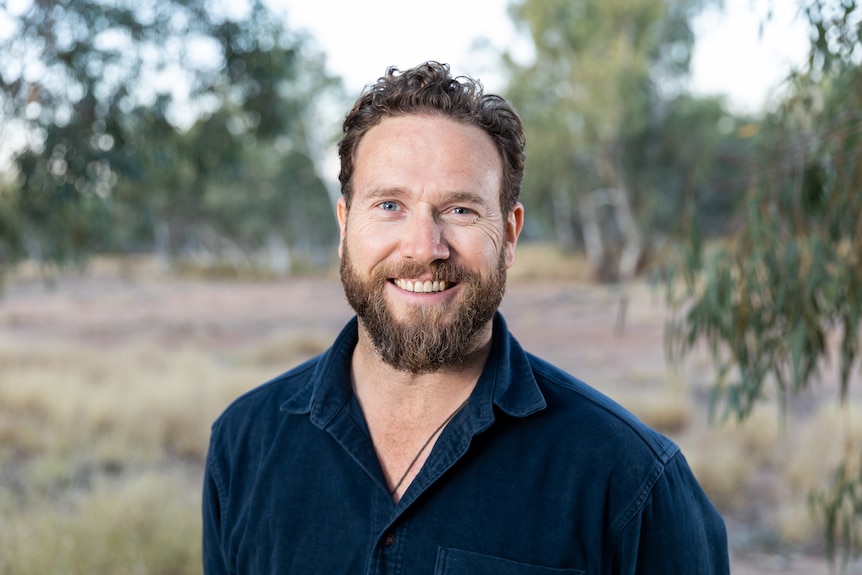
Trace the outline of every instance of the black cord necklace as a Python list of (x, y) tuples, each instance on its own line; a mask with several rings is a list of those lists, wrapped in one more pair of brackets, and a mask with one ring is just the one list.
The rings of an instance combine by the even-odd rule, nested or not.
[(455, 409), (433, 432), (424, 443), (414, 457), (396, 484), (390, 491), (390, 496), (394, 496), (397, 491), (405, 480), (407, 476), (422, 454), (431, 442), (443, 429), (466, 405), (469, 400), (465, 400), (462, 404)]

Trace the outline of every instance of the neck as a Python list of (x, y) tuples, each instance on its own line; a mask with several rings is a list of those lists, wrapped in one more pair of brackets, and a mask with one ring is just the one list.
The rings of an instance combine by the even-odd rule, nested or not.
[(359, 339), (352, 358), (352, 381), (355, 393), (367, 417), (370, 411), (380, 414), (387, 412), (405, 416), (428, 416), (440, 411), (444, 412), (465, 401), (472, 391), (481, 374), (490, 351), (491, 339), (491, 325), (481, 332), (476, 344), (462, 363), (443, 366), (434, 372), (418, 374), (397, 370), (383, 361), (374, 347), (370, 337), (365, 331), (360, 321)]
[(491, 324), (483, 332), (480, 344), (474, 346), (463, 362), (453, 366), (446, 366), (432, 373), (415, 374), (396, 370), (382, 360), (360, 322), (359, 339), (352, 358), (352, 384), (367, 424), (374, 447), (393, 500), (397, 503), (421, 469), (445, 426), (466, 402), (480, 377), (490, 351), (491, 339)]

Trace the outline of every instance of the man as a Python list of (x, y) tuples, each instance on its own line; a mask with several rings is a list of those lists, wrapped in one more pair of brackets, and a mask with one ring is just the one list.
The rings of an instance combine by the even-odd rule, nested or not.
[(341, 276), (347, 299), (357, 313), (328, 351), (239, 398), (214, 424), (207, 462), (203, 505), (205, 574), (287, 574), (398, 573), (411, 574), (708, 574), (729, 572), (724, 524), (694, 479), (677, 447), (584, 383), (521, 349), (497, 311), (525, 216), (518, 198), (524, 163), (524, 138), (520, 120), (506, 100), (482, 93), (479, 83), (450, 76), (448, 66), (430, 62), (402, 73), (394, 68), (364, 92), (344, 121), (345, 136), (340, 144), (342, 197), (339, 204)]

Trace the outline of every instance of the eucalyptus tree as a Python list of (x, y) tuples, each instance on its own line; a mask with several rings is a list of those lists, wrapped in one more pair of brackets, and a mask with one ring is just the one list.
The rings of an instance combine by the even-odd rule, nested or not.
[[(788, 78), (789, 91), (778, 107), (761, 121), (757, 149), (752, 152), (747, 196), (740, 210), (736, 232), (707, 258), (702, 250), (696, 222), (687, 228), (693, 232), (682, 246), (670, 295), (678, 312), (669, 332), (675, 353), (684, 353), (700, 342), (708, 343), (718, 368), (713, 388), (715, 414), (743, 419), (770, 396), (785, 400), (833, 376), (841, 401), (847, 402), (859, 364), (862, 311), (862, 169), (862, 8), (854, 1), (807, 0), (800, 9), (809, 24), (811, 43), (807, 64)], [(846, 559), (862, 552), (862, 444), (849, 425), (835, 441), (843, 446), (843, 459), (837, 464), (831, 483), (812, 490), (809, 503), (824, 521), (829, 555)], [(826, 369), (837, 364), (837, 371)]]
[[(274, 13), (257, 0), (242, 2), (211, 2), (204, 0), (35, 0), (12, 7), (0, 4), (0, 108), (6, 155), (13, 159), (12, 179), (5, 184), (0, 214), (9, 214), (14, 225), (0, 251), (6, 264), (24, 255), (50, 264), (77, 261), (93, 251), (125, 249), (146, 250), (159, 243), (172, 253), (207, 243), (207, 236), (253, 247), (275, 236), (287, 241), (318, 229), (310, 223), (329, 202), (312, 160), (307, 127), (318, 103), (337, 94), (337, 83), (325, 75), (323, 58), (308, 38), (288, 31), (284, 15)], [(316, 206), (311, 212), (296, 213), (308, 204)]]
[[(525, 121), (530, 153), (523, 194), (544, 227), (526, 231), (538, 234), (547, 232), (560, 243), (583, 247), (584, 222), (590, 222), (582, 207), (607, 199), (624, 198), (613, 203), (618, 212), (629, 206), (634, 217), (617, 217), (617, 223), (630, 238), (640, 237), (639, 229), (652, 230), (673, 220), (673, 209), (667, 209), (694, 179), (688, 175), (699, 160), (690, 153), (714, 154), (717, 142), (704, 143), (719, 134), (718, 121), (727, 114), (720, 102), (710, 98), (702, 102), (687, 96), (684, 89), (694, 38), (690, 21), (710, 0), (522, 0), (511, 5), (511, 15), (534, 42), (534, 57), (526, 64), (507, 57), (511, 80), (506, 94), (515, 102)], [(691, 121), (684, 132), (671, 132), (664, 128), (686, 115)], [(687, 149), (676, 143), (686, 140), (692, 145)], [(681, 178), (664, 178), (668, 175), (684, 174)]]

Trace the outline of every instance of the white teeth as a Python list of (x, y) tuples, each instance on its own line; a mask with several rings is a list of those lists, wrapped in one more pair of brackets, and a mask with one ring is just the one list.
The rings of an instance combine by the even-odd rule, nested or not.
[(447, 289), (447, 281), (434, 281), (428, 280), (423, 282), (410, 280), (396, 279), (395, 284), (402, 289), (412, 292), (419, 293), (431, 293), (443, 291)]

